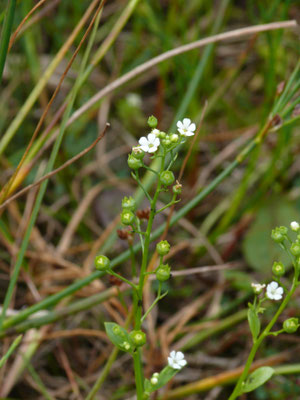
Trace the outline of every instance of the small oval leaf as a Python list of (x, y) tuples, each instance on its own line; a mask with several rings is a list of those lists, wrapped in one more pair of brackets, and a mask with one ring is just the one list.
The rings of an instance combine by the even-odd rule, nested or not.
[(249, 376), (245, 384), (242, 389), (242, 393), (247, 393), (251, 392), (259, 387), (269, 380), (275, 372), (273, 368), (267, 366), (256, 369), (250, 376)]
[(157, 384), (153, 385), (148, 379), (145, 379), (144, 383), (145, 391), (150, 394), (151, 393), (165, 386), (180, 370), (178, 369), (174, 369), (169, 366), (166, 366), (159, 374)]
[(134, 350), (134, 346), (126, 330), (118, 324), (110, 322), (106, 322), (104, 323), (106, 332), (108, 336), (112, 343), (122, 351), (132, 353)]
[(250, 308), (248, 311), (248, 321), (251, 333), (254, 341), (258, 336), (260, 332), (260, 322), (259, 318), (253, 309)]

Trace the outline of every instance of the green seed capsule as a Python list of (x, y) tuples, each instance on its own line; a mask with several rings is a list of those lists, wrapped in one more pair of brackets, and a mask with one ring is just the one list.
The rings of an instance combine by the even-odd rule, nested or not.
[(164, 240), (165, 241), (161, 241), (156, 245), (156, 249), (159, 255), (162, 256), (167, 255), (169, 253), (170, 249), (170, 243), (169, 245), (168, 241)]
[(273, 266), (272, 267), (272, 271), (275, 276), (280, 277), (284, 275), (285, 271), (285, 265), (284, 267), (283, 263), (279, 262), (274, 262)]
[(168, 186), (172, 185), (174, 183), (175, 179), (173, 172), (169, 171), (163, 171), (160, 175), (160, 179), (163, 185)]
[(110, 262), (109, 258), (103, 255), (100, 255), (95, 258), (95, 268), (100, 271), (105, 271), (109, 268), (110, 264)]
[(286, 320), (285, 320), (283, 324), (283, 329), (288, 333), (293, 333), (297, 331), (299, 324), (299, 322), (297, 318), (290, 318)]
[(140, 347), (144, 345), (146, 342), (146, 335), (143, 331), (139, 330), (134, 330), (129, 333), (130, 338), (136, 347)]
[(127, 210), (134, 211), (136, 208), (136, 204), (135, 200), (131, 197), (124, 197), (122, 200), (122, 208)]
[(131, 154), (128, 157), (128, 164), (129, 168), (136, 170), (142, 167), (143, 165), (142, 161)]
[(135, 218), (135, 216), (133, 212), (129, 210), (123, 210), (121, 214), (121, 222), (125, 225), (130, 225), (134, 222)]
[(293, 243), (290, 248), (291, 253), (296, 257), (298, 257), (300, 254), (300, 243), (296, 243), (298, 242), (294, 243)]
[(278, 243), (282, 243), (286, 238), (287, 232), (287, 228), (285, 227), (276, 227), (276, 228), (272, 230), (271, 237), (274, 241)]
[(173, 188), (173, 193), (177, 195), (180, 195), (182, 191), (182, 185), (178, 183), (174, 185)]
[(148, 118), (148, 122), (147, 120), (149, 126), (153, 129), (157, 127), (158, 122), (157, 118), (152, 115)]
[(167, 280), (170, 278), (171, 272), (170, 274), (171, 269), (169, 265), (167, 264), (163, 264), (159, 266), (156, 271), (156, 276), (157, 280), (162, 282)]

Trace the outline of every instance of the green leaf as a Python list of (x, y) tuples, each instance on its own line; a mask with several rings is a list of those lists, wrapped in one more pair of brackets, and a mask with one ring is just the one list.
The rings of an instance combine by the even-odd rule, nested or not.
[(166, 366), (160, 373), (159, 375), (157, 384), (153, 385), (147, 378), (144, 382), (145, 392), (149, 393), (149, 394), (161, 388), (167, 384), (180, 370), (171, 368), (170, 366)]
[(110, 322), (106, 322), (104, 323), (106, 332), (109, 338), (114, 345), (122, 351), (131, 353), (134, 351), (135, 347), (132, 342), (126, 330), (118, 324)]
[(296, 220), (300, 220), (299, 212), (296, 210), (292, 204), (281, 196), (280, 198), (273, 198), (263, 205), (258, 211), (256, 217), (249, 230), (245, 236), (243, 244), (243, 253), (248, 263), (254, 270), (258, 270), (267, 275), (271, 276), (271, 267), (274, 261), (280, 261), (287, 267), (291, 265), (291, 261), (288, 255), (280, 247), (280, 246), (271, 239), (271, 230), (278, 226), (289, 226), (290, 222)]
[(251, 333), (254, 341), (258, 336), (260, 331), (260, 322), (259, 318), (256, 313), (252, 308), (249, 308), (248, 313), (248, 321)]
[(271, 378), (275, 371), (273, 368), (269, 367), (265, 366), (267, 367), (263, 367), (259, 368), (252, 373), (248, 378), (242, 390), (243, 393), (247, 393), (251, 392), (259, 387), (269, 380)]

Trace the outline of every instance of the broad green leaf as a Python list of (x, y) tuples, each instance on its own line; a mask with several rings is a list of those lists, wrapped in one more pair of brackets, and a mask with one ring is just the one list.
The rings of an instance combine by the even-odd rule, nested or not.
[(126, 330), (122, 327), (115, 323), (110, 322), (106, 322), (104, 323), (106, 332), (109, 338), (113, 344), (121, 350), (127, 352), (132, 353), (134, 349), (134, 346)]
[(170, 366), (166, 366), (160, 373), (159, 375), (157, 384), (153, 385), (147, 378), (144, 382), (145, 392), (149, 393), (149, 394), (165, 386), (180, 370), (171, 368)]
[(256, 313), (253, 309), (249, 308), (248, 313), (248, 321), (251, 333), (254, 341), (258, 336), (260, 331), (260, 322), (259, 318)]
[(253, 269), (258, 270), (266, 275), (271, 275), (271, 268), (274, 261), (280, 261), (284, 263), (286, 267), (291, 266), (291, 261), (287, 254), (280, 247), (280, 246), (271, 239), (271, 230), (278, 226), (289, 226), (290, 222), (295, 220), (299, 222), (300, 218), (299, 213), (292, 204), (282, 197), (271, 199), (258, 210), (256, 217), (250, 228), (245, 236), (243, 244), (243, 253), (248, 263)]
[(251, 392), (259, 387), (269, 380), (275, 372), (273, 368), (269, 367), (265, 366), (267, 367), (261, 367), (256, 370), (250, 375), (245, 383), (244, 387), (242, 389), (243, 393), (247, 393)]

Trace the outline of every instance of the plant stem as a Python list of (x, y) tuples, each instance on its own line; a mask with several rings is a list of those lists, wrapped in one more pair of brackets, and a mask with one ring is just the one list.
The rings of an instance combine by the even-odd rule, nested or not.
[(143, 375), (141, 365), (141, 353), (140, 349), (137, 349), (133, 354), (134, 365), (135, 379), (136, 384), (137, 400), (143, 400), (144, 387), (143, 386)]
[[(136, 331), (141, 329), (142, 319), (142, 306), (143, 290), (147, 267), (148, 261), (149, 248), (151, 241), (151, 234), (153, 222), (154, 218), (156, 214), (156, 205), (160, 191), (161, 186), (161, 182), (159, 178), (155, 194), (153, 198), (150, 203), (151, 207), (147, 228), (145, 235), (145, 239), (142, 260), (138, 289), (138, 302), (134, 304), (135, 327)], [(143, 394), (143, 376), (141, 358), (141, 349), (134, 353), (134, 367), (136, 383), (137, 396), (137, 400), (142, 400)], [(165, 152), (164, 152), (161, 161), (160, 172), (164, 171), (165, 157)]]

